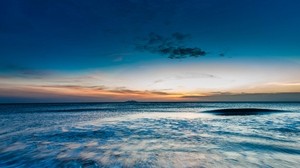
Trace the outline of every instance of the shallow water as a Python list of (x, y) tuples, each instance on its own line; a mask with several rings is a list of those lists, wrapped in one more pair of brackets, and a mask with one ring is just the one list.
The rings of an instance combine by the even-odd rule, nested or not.
[[(0, 167), (296, 167), (300, 165), (300, 103), (130, 103), (94, 103), (89, 104), (28, 104), (0, 105)], [(207, 113), (207, 111), (231, 108), (248, 108), (279, 110), (274, 113), (269, 113), (262, 115), (216, 115)]]

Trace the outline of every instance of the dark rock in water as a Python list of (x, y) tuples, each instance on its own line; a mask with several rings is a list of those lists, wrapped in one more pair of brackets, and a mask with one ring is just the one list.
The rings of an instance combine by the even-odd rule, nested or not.
[(286, 111), (280, 110), (268, 109), (250, 108), (234, 108), (232, 109), (219, 109), (215, 110), (205, 111), (205, 113), (209, 113), (217, 115), (227, 116), (244, 115), (260, 115), (273, 113), (284, 112)]

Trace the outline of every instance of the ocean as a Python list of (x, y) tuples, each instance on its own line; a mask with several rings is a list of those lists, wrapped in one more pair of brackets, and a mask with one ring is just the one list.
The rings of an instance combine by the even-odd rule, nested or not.
[(171, 167), (249, 167), (253, 168), (258, 167), (299, 167), (300, 163), (300, 103), (170, 103), (142, 103), (129, 102), (125, 103), (70, 103), (48, 104), (0, 104), (0, 167), (27, 167), (86, 167), (90, 168), (95, 167)]

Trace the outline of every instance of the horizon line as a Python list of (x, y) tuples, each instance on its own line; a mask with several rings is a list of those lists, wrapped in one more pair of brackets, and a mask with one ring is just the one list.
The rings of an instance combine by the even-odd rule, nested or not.
[(92, 102), (94, 101), (88, 102), (90, 101), (84, 102), (85, 101), (79, 102), (81, 101), (75, 102), (71, 102), (65, 101), (67, 102), (16, 102), (8, 103), (10, 102), (5, 103), (1, 103), (0, 101), (0, 105), (19, 104), (88, 104), (113, 103), (125, 103), (129, 104), (150, 103), (300, 103), (300, 101), (137, 101), (133, 102), (123, 101), (106, 101)]

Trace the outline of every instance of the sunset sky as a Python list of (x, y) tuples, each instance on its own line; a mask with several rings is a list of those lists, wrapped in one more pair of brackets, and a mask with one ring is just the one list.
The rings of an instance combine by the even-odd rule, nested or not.
[(106, 0), (56, 0), (2, 0), (0, 6), (0, 103), (25, 102), (101, 102), (134, 100), (145, 101), (300, 101), (300, 1), (296, 0)]

